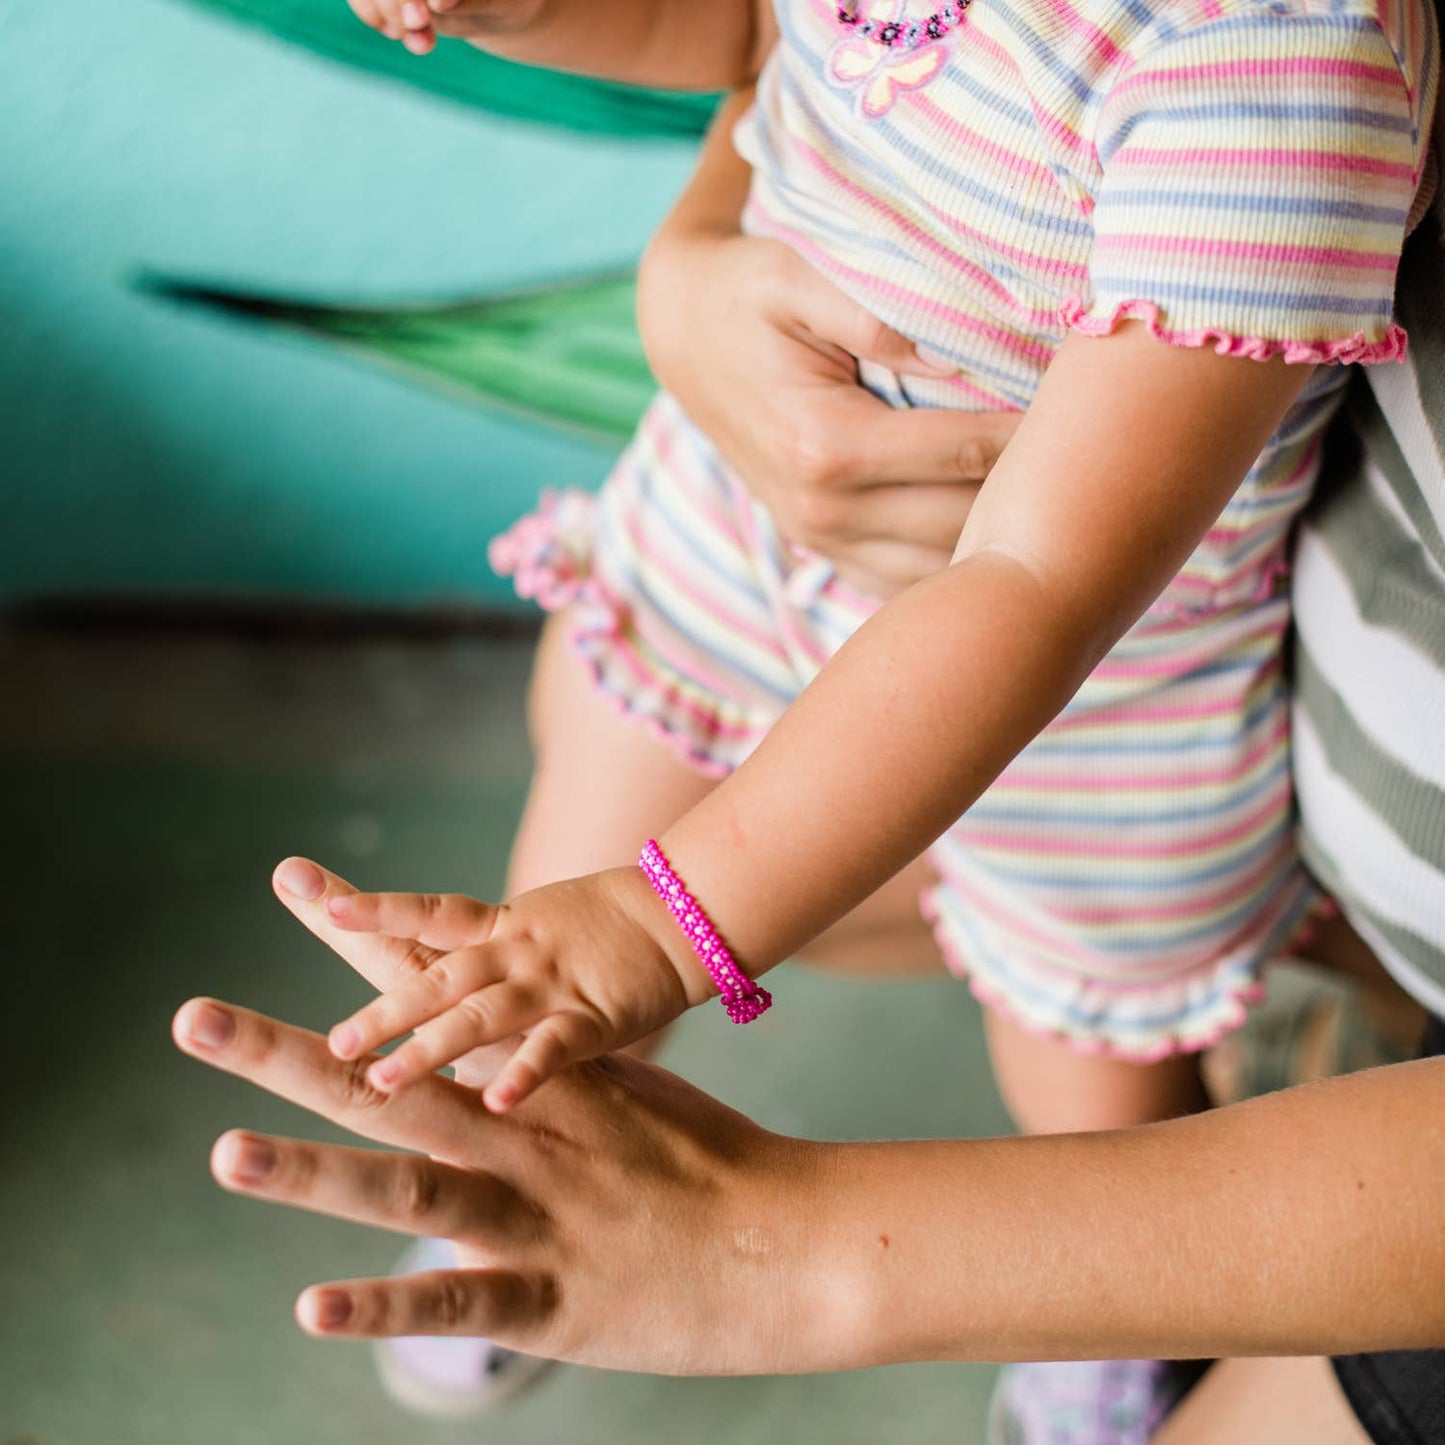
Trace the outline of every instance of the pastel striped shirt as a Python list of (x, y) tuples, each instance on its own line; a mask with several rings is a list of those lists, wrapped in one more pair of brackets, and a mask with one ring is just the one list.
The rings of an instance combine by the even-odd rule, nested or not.
[[(776, 0), (782, 41), (761, 78), (757, 104), (739, 125), (736, 144), (755, 169), (746, 229), (787, 243), (881, 319), (960, 367), (946, 383), (863, 375), (900, 404), (986, 409), (1025, 409), (1068, 328), (1104, 334), (1122, 317), (1145, 318), (1165, 340), (1261, 357), (1281, 351), (1293, 361), (1378, 361), (1400, 357), (1405, 342), (1391, 315), (1395, 270), (1424, 171), (1438, 62), (1433, 15), (1416, 0), (974, 0), (957, 32), (920, 50), (893, 50), (847, 32), (829, 0)], [(1258, 591), (1316, 474), (1319, 438), (1340, 397), (1342, 368), (1321, 367), (1224, 515), (1161, 602), (1168, 609), (1214, 606)], [(930, 0), (873, 0), (866, 13), (881, 18), (926, 19)]]

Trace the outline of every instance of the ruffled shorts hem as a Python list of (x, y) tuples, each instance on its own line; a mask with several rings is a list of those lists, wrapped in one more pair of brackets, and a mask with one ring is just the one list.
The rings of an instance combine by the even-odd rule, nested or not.
[[(1039, 992), (1026, 997), (1014, 975), (1009, 975), (981, 949), (965, 954), (964, 945), (935, 900), (936, 887), (923, 892), (919, 906), (949, 972), (967, 984), (974, 998), (1033, 1036), (1058, 1042), (1081, 1054), (1146, 1065), (1176, 1055), (1205, 1052), (1245, 1023), (1251, 1008), (1264, 1000), (1267, 988), (1260, 975), (1268, 959), (1306, 948), (1322, 924), (1338, 912), (1332, 900), (1307, 888), (1297, 905), (1261, 944), (1258, 953), (1246, 961), (1208, 966), (1144, 992), (1136, 987), (1117, 991), (1098, 981), (1083, 982), (1066, 1003), (1058, 995)], [(1140, 1023), (1138, 1010), (1141, 999), (1170, 1023), (1156, 1029)], [(1204, 999), (1192, 998), (1190, 986), (1213, 973), (1215, 985)], [(1119, 1005), (1127, 997), (1128, 1015)], [(1068, 1016), (1083, 1014), (1088, 1023)]]
[[(729, 775), (766, 730), (712, 702), (704, 710), (686, 697), (678, 681), (638, 658), (630, 678), (622, 658), (638, 654), (625, 637), (626, 604), (610, 596), (591, 568), (597, 501), (589, 492), (544, 492), (537, 509), (491, 542), (487, 556), (498, 575), (511, 577), (519, 597), (536, 602), (549, 614), (571, 609), (576, 620), (568, 644), (585, 669), (592, 687), (621, 718), (642, 728), (691, 770), (718, 780)], [(720, 745), (722, 733), (732, 734), (730, 742)]]

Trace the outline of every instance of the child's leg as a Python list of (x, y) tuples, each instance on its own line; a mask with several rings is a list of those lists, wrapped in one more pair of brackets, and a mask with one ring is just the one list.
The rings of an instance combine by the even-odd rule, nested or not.
[(643, 844), (711, 791), (713, 781), (686, 766), (672, 751), (631, 720), (624, 717), (597, 691), (571, 646), (574, 618), (565, 610), (550, 617), (544, 627), (534, 667), (528, 703), (529, 728), (536, 758), (528, 798), (510, 856), (507, 897), (564, 879), (633, 862)]
[(985, 1009), (988, 1042), (996, 1080), (1011, 1114), (1020, 1129), (1031, 1134), (1082, 1132), (1129, 1127), (1203, 1110), (1208, 1102), (1200, 1078), (1197, 1054), (1177, 1054), (1147, 1065), (1096, 1054), (1085, 1054), (1058, 1040), (1030, 1033), (995, 1009)]

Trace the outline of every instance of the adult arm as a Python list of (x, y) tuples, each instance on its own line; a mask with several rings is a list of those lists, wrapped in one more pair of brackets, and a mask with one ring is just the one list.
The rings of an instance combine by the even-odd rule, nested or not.
[[(1445, 1185), (1445, 1060), (1403, 1065), (1283, 1093), (1195, 1118), (1118, 1133), (986, 1141), (838, 1145), (774, 1136), (664, 1071), (617, 1057), (574, 1068), (505, 1118), (488, 1114), (473, 1089), (437, 1078), (393, 1097), (368, 1089), (361, 1066), (334, 1060), (321, 1037), (231, 1006), (193, 1000), (178, 1013), (175, 1036), (185, 1051), (372, 1139), (449, 1162), (229, 1132), (213, 1151), (213, 1172), (229, 1190), (405, 1232), (448, 1236), (473, 1253), (474, 1269), (312, 1287), (299, 1298), (297, 1316), (311, 1333), (337, 1338), (414, 1333), (484, 1334), (514, 1348), (609, 1367), (677, 1374), (782, 1373), (853, 1368), (905, 1360), (1276, 1355), (1445, 1345), (1445, 1235), (1438, 1222)], [(352, 890), (330, 875), (310, 898), (281, 892), (287, 907), (380, 987), (428, 961), (406, 942), (337, 931), (325, 903)], [(492, 1061), (478, 1055), (460, 1073), (478, 1083)]]

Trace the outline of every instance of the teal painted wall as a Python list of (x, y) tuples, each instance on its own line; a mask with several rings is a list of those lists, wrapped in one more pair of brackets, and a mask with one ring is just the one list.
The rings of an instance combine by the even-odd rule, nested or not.
[(136, 267), (320, 299), (456, 298), (631, 263), (687, 174), (694, 153), (687, 143), (594, 140), (498, 120), (324, 63), (252, 31), (197, 15), (175, 0), (69, 0), (64, 5), (6, 5), (0, 56), (0, 603), (80, 594), (339, 601), (402, 608), (498, 602), (508, 595), (486, 569), (484, 543), (543, 486), (600, 481), (610, 459), (601, 451), (428, 393), (300, 339), (161, 304), (129, 288)]

